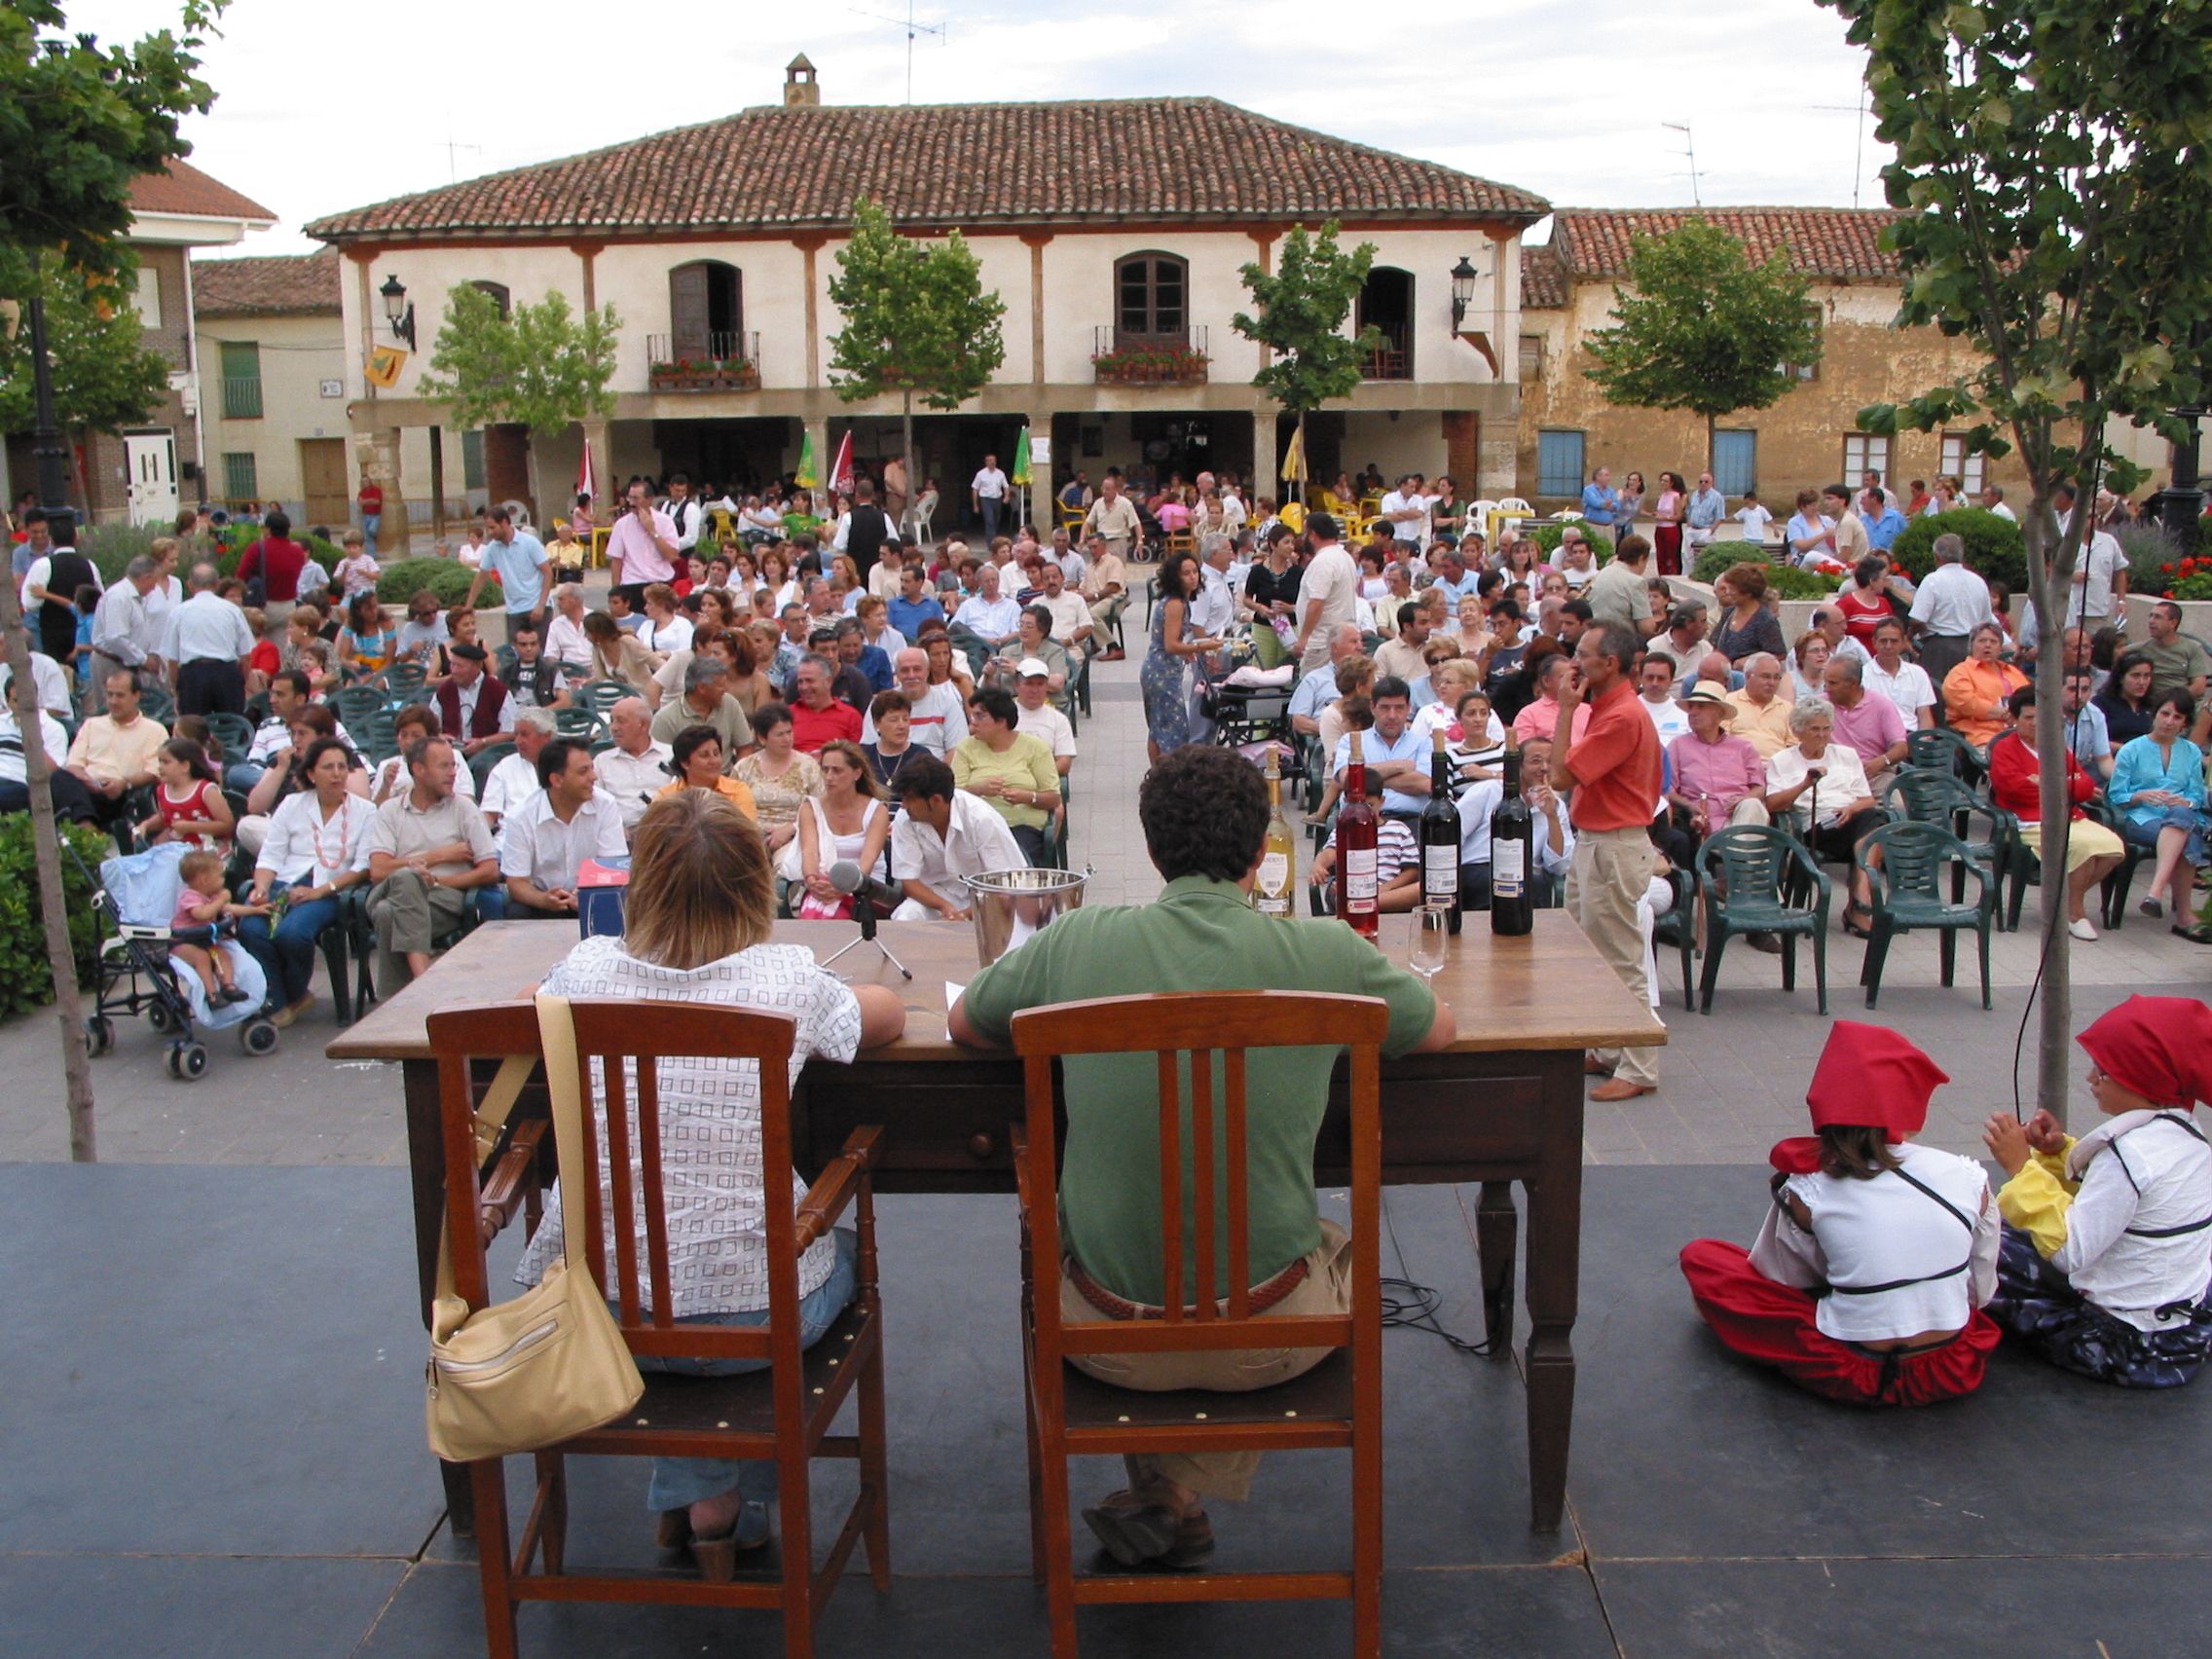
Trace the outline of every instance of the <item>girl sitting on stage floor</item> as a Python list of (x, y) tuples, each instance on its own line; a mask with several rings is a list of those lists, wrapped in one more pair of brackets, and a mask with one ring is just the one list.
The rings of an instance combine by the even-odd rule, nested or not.
[(2040, 1111), (2023, 1126), (2006, 1113), (1991, 1117), (1983, 1138), (2009, 1178), (1997, 1197), (2005, 1220), (1998, 1291), (1989, 1308), (1998, 1322), (2056, 1366), (2128, 1387), (2175, 1387), (2191, 1382), (2212, 1349), (2212, 1150), (2189, 1116), (2194, 1101), (2212, 1101), (2212, 1010), (2196, 999), (2136, 995), (2097, 1019), (2077, 1039), (2091, 1059), (2088, 1087), (2105, 1123), (2079, 1140), (2065, 1134), (2048, 1113)]
[(1806, 1096), (1818, 1136), (1780, 1141), (1772, 1151), (1774, 1202), (1751, 1250), (1717, 1239), (1694, 1240), (1679, 1258), (1700, 1313), (1726, 1346), (1828, 1398), (1868, 1405), (1919, 1405), (1969, 1394), (1979, 1385), (2000, 1330), (1979, 1309), (1994, 1292), (2001, 1222), (1981, 1165), (1963, 1157), (1906, 1144), (1924, 1124), (1929, 1097), (1948, 1077), (1908, 1041), (1891, 1030), (1841, 1019), (1834, 1021)]

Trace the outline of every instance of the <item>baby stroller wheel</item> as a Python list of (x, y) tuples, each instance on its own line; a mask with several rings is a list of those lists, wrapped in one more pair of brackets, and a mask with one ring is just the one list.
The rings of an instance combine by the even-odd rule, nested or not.
[(96, 1014), (84, 1020), (84, 1034), (88, 1054), (95, 1057), (106, 1053), (112, 1049), (116, 1033), (113, 1021), (105, 1015)]
[(275, 1051), (278, 1045), (279, 1035), (275, 1025), (266, 1018), (255, 1018), (240, 1028), (240, 1046), (248, 1054), (257, 1057), (265, 1056)]
[(174, 1023), (172, 1014), (166, 1002), (157, 995), (147, 1008), (147, 1015), (150, 1026), (157, 1033), (166, 1033)]
[(197, 1081), (205, 1073), (208, 1055), (205, 1047), (196, 1042), (180, 1042), (171, 1046), (168, 1054), (168, 1064), (171, 1076), (183, 1081)]

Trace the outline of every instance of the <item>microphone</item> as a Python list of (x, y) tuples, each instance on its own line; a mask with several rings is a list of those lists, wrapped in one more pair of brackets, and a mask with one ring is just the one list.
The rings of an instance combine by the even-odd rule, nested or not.
[(853, 914), (861, 929), (861, 938), (865, 940), (874, 940), (876, 933), (875, 907), (863, 872), (856, 862), (849, 860), (838, 860), (832, 864), (828, 873), (830, 884), (835, 891), (851, 898)]

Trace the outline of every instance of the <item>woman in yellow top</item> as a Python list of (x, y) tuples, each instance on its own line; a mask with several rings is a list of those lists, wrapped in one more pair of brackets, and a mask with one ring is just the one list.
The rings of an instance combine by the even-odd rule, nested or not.
[(988, 801), (1007, 821), (1019, 846), (1032, 865), (1042, 865), (1050, 848), (1049, 824), (1060, 801), (1059, 775), (1049, 747), (1040, 739), (1017, 729), (1019, 711), (1013, 694), (993, 685), (974, 692), (968, 710), (970, 736), (955, 746), (948, 756), (956, 786)]
[(670, 745), (675, 778), (657, 793), (663, 797), (689, 788), (705, 789), (721, 795), (747, 817), (758, 821), (754, 793), (742, 781), (723, 775), (721, 739), (714, 726), (703, 723), (686, 726)]
[(1971, 636), (1969, 655), (1946, 674), (1941, 686), (1947, 723), (1979, 755), (2010, 724), (2009, 700), (2012, 693), (2030, 683), (2023, 672), (1998, 659), (2005, 636), (1999, 624), (1985, 621)]

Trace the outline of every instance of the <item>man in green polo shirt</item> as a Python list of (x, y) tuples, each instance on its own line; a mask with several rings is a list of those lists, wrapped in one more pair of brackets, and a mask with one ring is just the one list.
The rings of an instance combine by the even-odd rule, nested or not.
[[(954, 1039), (978, 1046), (1007, 1044), (1013, 1015), (1027, 1008), (1123, 994), (1265, 988), (1378, 996), (1390, 1008), (1385, 1054), (1443, 1048), (1455, 1038), (1453, 1015), (1422, 983), (1335, 920), (1285, 922), (1258, 915), (1249, 903), (1270, 813), (1260, 773), (1233, 750), (1190, 745), (1161, 758), (1140, 785), (1139, 813), (1149, 855), (1167, 886), (1151, 906), (1077, 909), (974, 978), (949, 1016)], [(1071, 1320), (1122, 1315), (1162, 1305), (1156, 1068), (1150, 1052), (1070, 1058), (1064, 1068), (1068, 1119), (1059, 1198), (1069, 1261), (1062, 1278), (1062, 1309)], [(1350, 1251), (1345, 1231), (1318, 1216), (1311, 1170), (1335, 1052), (1311, 1048), (1254, 1050), (1247, 1055), (1249, 1257), (1255, 1289), (1290, 1287), (1267, 1310), (1281, 1315), (1346, 1312)], [(1127, 1457), (1129, 1487), (1083, 1514), (1107, 1549), (1125, 1566), (1199, 1567), (1214, 1548), (1202, 1498), (1243, 1499), (1259, 1458), (1256, 1454), (1161, 1454)], [(1242, 1352), (1086, 1356), (1073, 1362), (1101, 1381), (1149, 1391), (1199, 1388), (1237, 1392), (1288, 1381), (1325, 1357), (1325, 1349), (1285, 1349), (1259, 1356)], [(1229, 1245), (1224, 1194), (1215, 1282), (1224, 1282)], [(1187, 1302), (1196, 1295), (1196, 1263), (1177, 1293)], [(1193, 1190), (1186, 1151), (1185, 1203)]]

